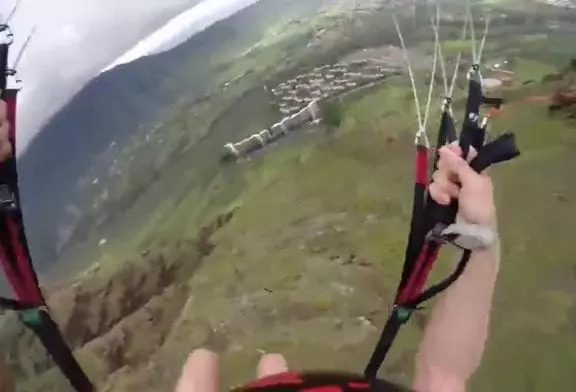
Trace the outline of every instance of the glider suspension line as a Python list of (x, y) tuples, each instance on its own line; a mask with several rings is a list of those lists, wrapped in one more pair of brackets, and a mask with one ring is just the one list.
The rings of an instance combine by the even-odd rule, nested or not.
[[(417, 111), (418, 131), (416, 135), (416, 170), (412, 216), (406, 249), (403, 270), (392, 309), (371, 357), (364, 371), (364, 375), (370, 380), (375, 380), (377, 373), (402, 325), (408, 321), (414, 311), (419, 309), (421, 304), (443, 291), (456, 281), (464, 271), (470, 259), (473, 250), (490, 243), (492, 232), (486, 228), (464, 222), (455, 223), (458, 206), (457, 200), (453, 200), (449, 206), (438, 205), (427, 193), (431, 175), (436, 168), (438, 156), (435, 150), (432, 170), (428, 170), (429, 143), (426, 134), (427, 113), (422, 121), (420, 112), (412, 68), (408, 58), (408, 53), (395, 13), (393, 18), (405, 57)], [(471, 146), (479, 153), (469, 164), (477, 172), (481, 172), (491, 165), (513, 159), (520, 154), (516, 146), (514, 133), (505, 133), (493, 141), (485, 144), (485, 133), (489, 117), (485, 117), (479, 125), (480, 108), (483, 104), (498, 106), (503, 102), (499, 100), (488, 100), (483, 95), (480, 63), (489, 25), (488, 17), (479, 51), (476, 51), (473, 18), (468, 4), (462, 36), (466, 37), (466, 26), (470, 25), (473, 45), (472, 54), (473, 62), (468, 73), (468, 87), (464, 118), (458, 142), (466, 159)], [(444, 81), (444, 96), (436, 149), (457, 140), (452, 110), (453, 94), (462, 55), (457, 56), (455, 70), (449, 87), (446, 75), (446, 69), (439, 37), (440, 12), (437, 4), (436, 9), (436, 20), (431, 21), (434, 32), (434, 56), (432, 74), (435, 73), (436, 61), (439, 62)], [(442, 281), (425, 289), (426, 281), (438, 256), (440, 249), (444, 244), (452, 244), (462, 251), (462, 255), (454, 271)], [(430, 102), (432, 85), (435, 79), (432, 78), (428, 97), (427, 112)]]
[(15, 158), (17, 125), (16, 121), (17, 97), (22, 86), (16, 72), (16, 68), (30, 42), (34, 30), (27, 39), (17, 56), (13, 66), (8, 67), (9, 49), (13, 42), (13, 35), (8, 24), (19, 3), (17, 3), (6, 22), (0, 25), (0, 98), (6, 102), (8, 110), (7, 116), (10, 124), (9, 138), (14, 152), (12, 158), (0, 164), (0, 266), (5, 274), (14, 294), (14, 298), (0, 298), (0, 308), (16, 311), (22, 323), (38, 337), (48, 353), (77, 392), (91, 392), (95, 389), (76, 360), (51, 315), (39, 285), (37, 275), (32, 262), (25, 232), (20, 200), (16, 156)]

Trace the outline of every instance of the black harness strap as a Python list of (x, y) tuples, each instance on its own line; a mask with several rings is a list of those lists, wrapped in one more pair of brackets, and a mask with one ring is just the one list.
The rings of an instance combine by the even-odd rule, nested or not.
[(59, 329), (45, 307), (35, 309), (22, 312), (19, 315), (22, 322), (38, 337), (48, 353), (62, 372), (74, 389), (79, 392), (92, 392), (96, 390), (74, 357)]
[(27, 303), (13, 299), (4, 297), (0, 297), (0, 312), (3, 308), (4, 310), (17, 311), (32, 309), (34, 309), (38, 306), (36, 304), (28, 303)]
[[(464, 250), (456, 269), (444, 280), (424, 290), (423, 286), (443, 244), (430, 239), (427, 235), (439, 224), (447, 225), (454, 222), (458, 209), (458, 202), (454, 199), (449, 206), (439, 205), (427, 194), (424, 205), (423, 217), (417, 220), (421, 226), (416, 228), (416, 232), (411, 232), (409, 236), (412, 240), (408, 243), (403, 273), (403, 281), (398, 290), (392, 310), (364, 372), (367, 379), (374, 379), (394, 340), (402, 325), (408, 321), (411, 315), (421, 304), (442, 292), (457, 280), (464, 271), (473, 253), (469, 250)], [(503, 134), (497, 139), (485, 145), (485, 128), (479, 127), (480, 108), (483, 103), (494, 104), (490, 102), (484, 102), (478, 65), (474, 65), (470, 73), (465, 115), (459, 141), (463, 153), (463, 157), (467, 157), (471, 146), (479, 153), (470, 163), (471, 168), (480, 173), (491, 165), (512, 159), (520, 154), (516, 146), (514, 134), (510, 133)], [(438, 134), (437, 149), (446, 144), (455, 140), (455, 129), (453, 120), (449, 113), (447, 101), (443, 111)], [(438, 156), (435, 151), (434, 169), (436, 169)]]
[(496, 108), (500, 108), (505, 102), (503, 98), (489, 97), (484, 97), (486, 96), (482, 97), (482, 104), (490, 105)]

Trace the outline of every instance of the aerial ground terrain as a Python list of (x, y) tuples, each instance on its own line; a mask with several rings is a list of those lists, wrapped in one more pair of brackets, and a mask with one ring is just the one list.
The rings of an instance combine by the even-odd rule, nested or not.
[[(224, 387), (232, 386), (252, 378), (257, 358), (264, 352), (283, 352), (293, 368), (362, 370), (386, 319), (400, 274), (411, 208), (415, 119), (412, 94), (387, 1), (263, 1), (197, 35), (195, 46), (123, 67), (123, 73), (150, 79), (171, 60), (178, 71), (163, 74), (164, 86), (194, 86), (189, 88), (172, 87), (170, 100), (152, 120), (135, 125), (114, 112), (110, 127), (117, 120), (125, 130), (94, 155), (73, 186), (82, 195), (66, 206), (67, 216), (59, 222), (54, 260), (43, 271), (43, 283), (55, 318), (86, 371), (103, 392), (171, 391), (188, 352), (203, 345), (222, 355)], [(515, 131), (522, 156), (493, 170), (503, 250), (501, 271), (494, 303), (491, 334), (481, 367), (471, 382), (470, 391), (573, 391), (576, 380), (576, 265), (573, 255), (573, 226), (576, 219), (576, 109), (567, 104), (550, 111), (547, 97), (560, 90), (576, 90), (573, 35), (576, 30), (576, 11), (526, 0), (474, 1), (477, 38), (482, 34), (484, 14), (493, 17), (482, 60), (486, 76), (508, 75), (502, 89), (506, 104), (491, 125), (490, 132)], [(372, 83), (331, 97), (340, 121), (309, 124), (238, 160), (225, 159), (225, 144), (241, 140), (278, 122), (289, 108), (273, 92), (283, 83), (319, 67), (361, 60), (376, 61), (394, 71)], [(69, 387), (32, 336), (8, 315), (0, 332), (0, 350), (7, 355), (19, 391), (67, 391)], [(423, 101), (434, 45), (426, 8), (410, 9), (411, 1), (397, 8)], [(441, 42), (449, 72), (459, 51), (463, 51), (462, 70), (455, 93), (456, 109), (461, 108), (472, 42), (460, 39), (464, 16), (463, 1), (442, 1)], [(429, 310), (423, 309), (402, 331), (379, 375), (409, 385), (413, 372), (413, 359)], [(434, 141), (443, 89), (439, 74), (428, 132)], [(157, 104), (140, 92), (121, 115), (128, 117)], [(431, 278), (437, 280), (450, 270), (448, 250)], [(146, 88), (125, 79), (122, 89)]]

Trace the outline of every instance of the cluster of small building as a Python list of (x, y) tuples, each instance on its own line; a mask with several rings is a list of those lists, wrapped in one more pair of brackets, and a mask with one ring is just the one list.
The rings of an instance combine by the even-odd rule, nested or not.
[(369, 59), (364, 59), (345, 63), (340, 63), (316, 67), (312, 71), (299, 75), (294, 78), (284, 82), (273, 88), (272, 92), (278, 101), (280, 112), (286, 116), (297, 112), (304, 106), (315, 100), (325, 99), (385, 78), (391, 74), (400, 72), (399, 70), (391, 68), (380, 63)]
[(484, 95), (488, 96), (502, 96), (502, 89), (512, 86), (514, 82), (514, 72), (508, 69), (509, 64), (509, 60), (503, 60), (500, 62), (496, 62), (492, 64), (488, 64), (486, 68), (485, 76), (483, 80)]
[(289, 116), (285, 117), (280, 121), (272, 125), (269, 129), (265, 129), (246, 138), (236, 143), (227, 143), (224, 147), (226, 151), (225, 157), (230, 158), (238, 158), (249, 154), (254, 151), (259, 149), (285, 135), (289, 132), (296, 130), (307, 124), (312, 124), (318, 122), (321, 114), (319, 105), (317, 100), (313, 100), (297, 112)]
[(572, 1), (568, 0), (546, 0), (546, 3), (553, 6), (568, 8), (572, 9), (576, 8), (576, 6)]
[(270, 90), (273, 95), (284, 118), (269, 128), (253, 134), (238, 142), (225, 143), (225, 159), (242, 157), (265, 146), (290, 132), (301, 128), (307, 124), (312, 124), (320, 120), (321, 113), (319, 103), (320, 102), (363, 86), (372, 84), (380, 81), (391, 75), (402, 73), (402, 67), (395, 65), (390, 65), (390, 47), (384, 55), (368, 56), (365, 52), (360, 59), (354, 59), (317, 67), (308, 72), (300, 74), (289, 80), (283, 82)]

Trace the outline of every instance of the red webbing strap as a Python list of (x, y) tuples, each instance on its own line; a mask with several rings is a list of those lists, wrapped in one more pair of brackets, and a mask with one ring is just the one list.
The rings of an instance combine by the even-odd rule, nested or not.
[(418, 145), (416, 149), (416, 159), (415, 176), (415, 180), (418, 185), (428, 186), (428, 147)]
[(7, 118), (10, 125), (9, 139), (13, 146), (14, 154), (16, 147), (16, 130), (17, 124), (16, 122), (17, 118), (16, 114), (17, 100), (17, 95), (15, 91), (8, 90), (5, 94), (4, 93), (2, 99), (6, 102), (7, 108)]
[(411, 299), (415, 299), (416, 296), (423, 292), (426, 282), (438, 257), (441, 248), (438, 244), (432, 243), (427, 243), (427, 246), (423, 249), (422, 253), (424, 253), (424, 261), (421, 269), (420, 274), (417, 275), (417, 279), (413, 287), (413, 296), (411, 296)]
[(409, 234), (408, 235), (408, 241), (405, 252), (404, 263), (401, 278), (397, 290), (397, 295), (396, 299), (410, 278), (413, 268), (414, 263), (418, 255), (418, 249), (423, 233), (422, 232), (423, 214), (425, 206), (426, 191), (427, 185), (428, 157), (428, 147), (421, 145), (416, 145), (415, 158), (415, 177), (413, 201)]
[(31, 262), (21, 242), (18, 225), (13, 218), (9, 217), (7, 220), (7, 226), (9, 231), (10, 237), (15, 254), (18, 267), (20, 269), (24, 285), (25, 297), (20, 299), (30, 302), (39, 304), (44, 304), (44, 301), (40, 292), (34, 273), (31, 268)]
[[(15, 258), (12, 264), (17, 265), (20, 281), (12, 285), (20, 300), (32, 303), (44, 304), (44, 300), (39, 288), (35, 273), (32, 268), (31, 262), (25, 236), (23, 232), (21, 211), (19, 210), (11, 214), (5, 214), (5, 226), (8, 233), (9, 244), (5, 244), (4, 247), (9, 245)], [(12, 145), (14, 155), (16, 150), (17, 108), (17, 90), (8, 90), (3, 94), (7, 107), (7, 119), (10, 124), (10, 129), (9, 138)], [(14, 193), (18, 205), (19, 203), (19, 193), (17, 187), (17, 174), (11, 172), (9, 180), (13, 184), (7, 184)], [(10, 171), (15, 171), (16, 167), (15, 156), (13, 156), (10, 161), (4, 164), (10, 165)], [(8, 270), (6, 272), (8, 276)]]
[(24, 301), (26, 298), (26, 294), (24, 288), (21, 284), (16, 275), (16, 272), (11, 264), (8, 260), (5, 249), (0, 244), (0, 262), (7, 278), (9, 283), (13, 290), (17, 299)]

